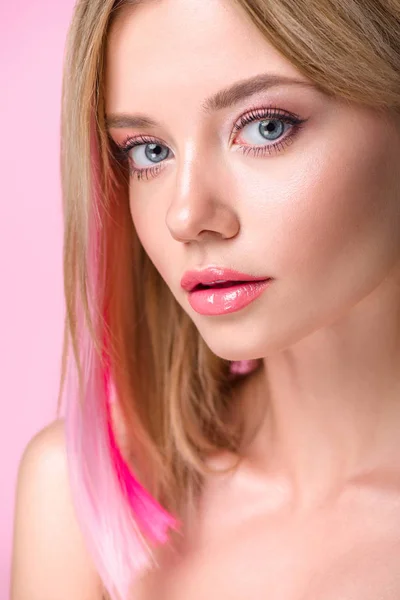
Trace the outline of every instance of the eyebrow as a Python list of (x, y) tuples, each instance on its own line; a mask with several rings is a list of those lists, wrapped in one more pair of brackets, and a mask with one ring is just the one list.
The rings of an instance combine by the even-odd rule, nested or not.
[[(315, 89), (319, 89), (317, 85), (310, 81), (291, 78), (286, 76), (270, 74), (260, 74), (250, 78), (236, 82), (228, 87), (217, 92), (202, 102), (201, 109), (203, 113), (208, 114), (233, 106), (242, 100), (259, 92), (282, 85), (297, 85)], [(156, 127), (160, 125), (157, 122), (146, 116), (139, 114), (132, 115), (125, 113), (119, 114), (111, 114), (106, 116), (106, 123), (107, 129), (114, 128), (137, 128)]]

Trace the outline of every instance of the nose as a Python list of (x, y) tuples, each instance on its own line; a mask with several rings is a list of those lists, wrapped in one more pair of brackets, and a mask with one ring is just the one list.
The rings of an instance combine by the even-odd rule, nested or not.
[(223, 162), (216, 157), (208, 156), (206, 152), (195, 151), (193, 147), (187, 149), (185, 156), (176, 167), (176, 174), (175, 185), (171, 191), (171, 198), (166, 217), (166, 224), (173, 238), (180, 242), (200, 241), (211, 237), (226, 239), (236, 236), (240, 228), (239, 219), (233, 207), (232, 199), (223, 184), (225, 173), (222, 172)]

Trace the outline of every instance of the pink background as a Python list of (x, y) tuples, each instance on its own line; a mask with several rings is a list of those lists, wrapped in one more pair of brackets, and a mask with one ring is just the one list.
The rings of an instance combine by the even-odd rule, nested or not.
[(64, 306), (62, 280), (62, 222), (59, 165), (59, 130), (62, 64), (65, 39), (74, 4), (73, 0), (49, 2), (45, 0), (14, 0), (0, 3), (0, 108), (1, 122), (0, 168), (1, 182), (0, 209), (0, 367), (2, 412), (0, 426), (0, 599), (9, 599), (9, 587), (15, 487), (19, 460), (28, 441), (37, 431), (55, 418), (60, 368)]

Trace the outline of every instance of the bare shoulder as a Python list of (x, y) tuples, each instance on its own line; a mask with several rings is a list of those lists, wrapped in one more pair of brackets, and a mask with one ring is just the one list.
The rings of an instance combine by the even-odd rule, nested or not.
[(15, 499), (15, 507), (11, 586), (11, 600), (102, 600), (101, 583), (92, 563), (77, 522), (71, 499), (66, 459), (64, 421), (59, 419), (42, 429), (29, 441), (20, 460)]

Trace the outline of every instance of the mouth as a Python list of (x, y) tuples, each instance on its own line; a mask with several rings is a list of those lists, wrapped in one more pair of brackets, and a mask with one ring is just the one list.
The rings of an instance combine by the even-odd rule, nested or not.
[(270, 285), (272, 281), (270, 278), (254, 280), (221, 281), (208, 284), (200, 283), (196, 284), (191, 290), (188, 290), (188, 300), (193, 310), (201, 314), (211, 316), (221, 315), (239, 311), (258, 298)]
[(250, 275), (244, 271), (238, 271), (230, 268), (222, 267), (218, 267), (213, 265), (201, 270), (193, 270), (185, 272), (181, 280), (181, 287), (189, 293), (207, 290), (214, 290), (233, 289), (241, 287), (247, 288), (248, 284), (264, 281), (271, 279), (263, 276)]

